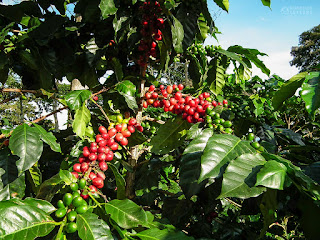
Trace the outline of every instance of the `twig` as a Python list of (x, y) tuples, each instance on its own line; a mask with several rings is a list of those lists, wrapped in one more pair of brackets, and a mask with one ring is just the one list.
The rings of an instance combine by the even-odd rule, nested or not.
[(110, 120), (105, 112), (102, 107), (103, 106), (100, 106), (97, 102), (96, 104), (96, 100), (95, 102), (91, 97), (92, 102), (98, 107), (106, 119), (109, 125), (111, 123)]
[[(65, 106), (61, 108), (46, 115), (34, 120), (35, 121), (33, 121), (27, 124), (30, 125), (33, 123), (37, 123), (56, 113), (63, 110), (68, 108), (68, 106)], [(1, 134), (0, 137), (0, 139), (7, 137), (3, 134)], [(14, 130), (12, 130), (9, 135), (11, 135), (13, 131)]]
[(36, 90), (26, 90), (18, 89), (8, 88), (4, 88), (2, 89), (1, 90), (2, 93), (7, 92), (12, 92), (27, 93), (32, 93), (36, 94), (40, 92)]
[(157, 119), (146, 116), (145, 116), (141, 119), (144, 120), (156, 122), (160, 124), (165, 124), (165, 122), (161, 120), (157, 120)]
[(228, 198), (225, 198), (228, 202), (235, 206), (239, 208), (241, 208), (243, 207), (239, 204), (235, 202)]

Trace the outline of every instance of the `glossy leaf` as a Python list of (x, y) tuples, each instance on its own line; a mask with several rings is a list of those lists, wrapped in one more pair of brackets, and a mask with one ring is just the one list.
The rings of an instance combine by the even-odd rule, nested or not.
[(183, 191), (186, 196), (190, 197), (196, 194), (200, 190), (201, 186), (197, 181), (200, 175), (201, 167), (201, 157), (209, 139), (213, 135), (213, 131), (210, 129), (206, 129), (192, 141), (190, 143), (185, 150), (181, 159), (179, 175), (180, 175), (180, 184)]
[(8, 200), (12, 198), (23, 198), (25, 195), (25, 191), (26, 187), (25, 182), (25, 175), (23, 172), (19, 177), (12, 182), (8, 184), (2, 189), (0, 191), (0, 201), (7, 200)]
[(270, 7), (271, 5), (271, 0), (261, 0), (261, 2), (262, 2), (264, 6), (266, 6)]
[(116, 90), (124, 97), (127, 104), (130, 109), (135, 110), (138, 108), (135, 97), (136, 91), (136, 87), (132, 82), (128, 80), (124, 80), (116, 85)]
[(303, 72), (294, 76), (289, 80), (282, 85), (280, 89), (276, 92), (272, 99), (272, 104), (273, 106), (276, 110), (280, 108), (285, 100), (293, 96), (298, 88), (302, 85), (303, 82), (308, 73), (307, 72)]
[(50, 216), (46, 212), (32, 204), (25, 203), (22, 201), (22, 205), (14, 202), (14, 200), (9, 200), (0, 202), (0, 238), (6, 240), (22, 239), (27, 240), (32, 240), (38, 237), (45, 236), (53, 230), (56, 224)]
[(134, 235), (138, 237), (142, 240), (190, 240), (194, 239), (193, 237), (189, 237), (184, 234), (185, 233), (179, 232), (173, 232), (166, 229), (161, 230), (157, 228), (151, 228), (153, 229), (144, 230)]
[(174, 48), (177, 53), (182, 53), (183, 51), (182, 44), (184, 36), (184, 31), (183, 27), (181, 23), (178, 19), (173, 16), (172, 15), (173, 21), (173, 22), (171, 26), (172, 39), (172, 43)]
[(197, 124), (193, 124), (188, 131), (187, 134), (186, 140), (190, 140), (195, 138), (200, 135), (203, 131), (203, 130), (200, 126), (199, 127), (200, 123), (195, 123)]
[(102, 17), (105, 18), (109, 17), (111, 15), (115, 14), (117, 12), (117, 8), (115, 6), (114, 0), (101, 0), (99, 7), (101, 11)]
[(125, 180), (121, 174), (120, 174), (118, 170), (112, 163), (108, 163), (109, 169), (110, 167), (115, 177), (117, 189), (117, 199), (119, 199), (121, 200), (126, 198), (125, 193), (125, 188), (126, 184)]
[(83, 103), (82, 107), (76, 110), (75, 116), (74, 119), (72, 126), (74, 132), (81, 138), (83, 138), (85, 135), (87, 126), (90, 121), (91, 117), (90, 111), (87, 108), (85, 103)]
[(267, 162), (259, 172), (257, 175), (257, 180), (255, 186), (264, 186), (272, 189), (276, 189), (283, 190), (286, 174), (287, 168), (283, 164), (273, 160)]
[(51, 201), (55, 194), (61, 189), (64, 184), (59, 175), (60, 174), (57, 174), (45, 181), (41, 184), (38, 192), (36, 196), (37, 198), (47, 200), (47, 201)]
[(37, 130), (40, 135), (41, 139), (50, 146), (51, 149), (56, 152), (60, 152), (61, 154), (61, 148), (59, 143), (57, 143), (57, 139), (56, 138), (53, 134), (52, 132), (47, 132), (44, 128), (37, 124), (33, 123), (33, 124)]
[(71, 172), (67, 170), (63, 170), (61, 169), (59, 173), (60, 179), (67, 185), (69, 185), (74, 182), (77, 182), (77, 179)]
[(262, 165), (266, 162), (264, 158), (259, 154), (243, 154), (238, 157), (230, 162), (225, 171), (223, 175), (222, 187), (220, 195), (218, 198), (229, 197), (234, 197), (246, 199), (246, 198), (255, 197), (259, 195), (267, 189), (260, 187), (254, 187), (250, 188), (245, 181), (246, 179), (252, 172), (255, 167)]
[(225, 73), (227, 65), (227, 60), (225, 57), (221, 59), (219, 58), (218, 58), (211, 60), (210, 64), (210, 68), (207, 74), (208, 74), (208, 78), (207, 79), (208, 85), (210, 85), (210, 90), (216, 95), (220, 94), (225, 84)]
[(65, 99), (67, 103), (69, 108), (72, 110), (76, 110), (80, 108), (87, 99), (89, 99), (92, 94), (89, 90), (74, 90), (76, 91), (72, 91), (65, 96)]
[(92, 213), (86, 212), (86, 213), (77, 215), (77, 220), (76, 220), (78, 227), (78, 233), (79, 237), (83, 240), (112, 240), (114, 239), (112, 235), (109, 227), (107, 223), (101, 219), (98, 218), (98, 216)]
[(12, 134), (10, 139), (9, 146), (13, 154), (19, 156), (20, 158), (16, 163), (20, 174), (27, 170), (31, 167), (39, 160), (42, 153), (43, 147), (43, 143), (40, 139), (40, 136), (37, 130), (28, 126), (27, 124), (22, 124), (15, 129)]
[(107, 214), (110, 214), (111, 219), (112, 219), (121, 227), (125, 229), (129, 229), (131, 228), (138, 227), (139, 225), (148, 227), (148, 218), (146, 213), (142, 208), (132, 201), (128, 199), (124, 200), (118, 200), (116, 199), (106, 203), (105, 208)]
[(40, 169), (39, 169), (37, 164), (35, 164), (26, 172), (28, 181), (31, 185), (32, 189), (35, 194), (37, 194), (40, 186), (42, 182), (42, 174)]
[(152, 136), (150, 144), (152, 147), (151, 151), (156, 154), (166, 154), (180, 146), (183, 142), (185, 138), (186, 134), (185, 130), (189, 128), (189, 124), (184, 120), (180, 117), (176, 117), (178, 118), (168, 120), (167, 122), (158, 129), (157, 133), (153, 138)]
[(305, 82), (302, 85), (302, 87), (301, 96), (305, 103), (307, 112), (314, 118), (315, 112), (320, 106), (320, 83), (319, 85), (320, 77), (320, 72), (311, 72), (306, 78)]
[(235, 159), (243, 154), (248, 153), (254, 153), (255, 151), (250, 145), (250, 143), (246, 141), (243, 141), (239, 138), (232, 135), (222, 134), (216, 134), (211, 137), (208, 142), (204, 150), (204, 152), (201, 158), (201, 173), (200, 177), (198, 181), (200, 182), (208, 178), (216, 178), (219, 174), (221, 169), (224, 165), (229, 163), (231, 160)]
[(18, 176), (18, 171), (16, 165), (17, 157), (10, 154), (9, 150), (8, 148), (4, 148), (0, 150), (0, 189), (4, 188), (3, 187), (11, 182), (13, 182)]
[(214, 1), (219, 7), (228, 12), (229, 8), (229, 0), (214, 0)]

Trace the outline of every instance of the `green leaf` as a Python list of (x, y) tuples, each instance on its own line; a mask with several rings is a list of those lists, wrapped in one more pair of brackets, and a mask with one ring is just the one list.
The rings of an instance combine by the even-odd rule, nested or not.
[(58, 173), (51, 178), (45, 181), (41, 184), (38, 192), (36, 196), (37, 198), (42, 199), (49, 201), (51, 201), (55, 194), (61, 189), (64, 184), (59, 175)]
[(124, 97), (127, 104), (130, 109), (135, 110), (138, 108), (135, 97), (136, 91), (136, 87), (132, 82), (128, 80), (124, 80), (116, 85), (116, 90)]
[(120, 82), (123, 78), (123, 74), (122, 65), (119, 59), (114, 57), (113, 57), (111, 61), (112, 65), (118, 81)]
[(216, 178), (219, 174), (221, 168), (232, 160), (243, 154), (248, 153), (252, 153), (256, 152), (250, 145), (249, 141), (243, 141), (239, 138), (232, 135), (222, 134), (216, 134), (211, 137), (208, 142), (204, 150), (204, 152), (201, 158), (201, 174), (198, 183), (208, 178)]
[(142, 240), (190, 240), (194, 239), (193, 237), (189, 237), (184, 234), (185, 233), (179, 232), (173, 232), (166, 229), (161, 230), (157, 228), (150, 228), (152, 229), (145, 230), (133, 235), (138, 237)]
[(180, 184), (183, 191), (186, 197), (190, 197), (194, 195), (200, 191), (201, 185), (199, 185), (197, 181), (200, 175), (201, 167), (201, 157), (209, 139), (213, 135), (213, 131), (210, 129), (206, 129), (192, 141), (190, 143), (185, 150), (181, 159), (179, 175), (180, 175)]
[(16, 162), (19, 174), (27, 170), (31, 167), (39, 160), (43, 150), (43, 143), (40, 139), (40, 136), (37, 130), (28, 126), (26, 123), (17, 127), (13, 132), (10, 138), (9, 147), (14, 155), (20, 156), (20, 159)]
[(195, 138), (201, 134), (203, 130), (200, 126), (199, 128), (200, 123), (195, 123), (197, 124), (193, 124), (189, 130), (188, 129), (186, 140), (190, 140)]
[(139, 145), (143, 143), (147, 140), (147, 138), (144, 134), (139, 131), (135, 131), (130, 137), (130, 140), (128, 144), (128, 147), (133, 147), (131, 146)]
[(72, 126), (74, 132), (81, 138), (83, 138), (85, 135), (87, 126), (91, 119), (91, 116), (90, 112), (86, 106), (86, 105), (87, 104), (83, 103), (82, 107), (76, 110), (76, 111), (74, 119)]
[(125, 193), (125, 187), (126, 183), (124, 178), (123, 177), (119, 172), (117, 168), (111, 163), (108, 163), (109, 168), (112, 170), (116, 180), (117, 192), (117, 199), (119, 199), (121, 200), (126, 198)]
[(76, 220), (78, 227), (78, 234), (81, 239), (86, 240), (112, 240), (114, 239), (112, 235), (109, 227), (107, 223), (101, 219), (100, 220), (96, 214), (90, 213), (86, 213), (77, 215), (77, 220)]
[(8, 184), (2, 189), (0, 191), (0, 201), (12, 199), (10, 198), (23, 198), (25, 195), (25, 187), (26, 189), (25, 180), (25, 174), (23, 173), (16, 179), (12, 182)]
[(221, 59), (219, 58), (212, 59), (210, 62), (209, 69), (207, 75), (208, 75), (207, 80), (209, 86), (210, 84), (210, 90), (216, 95), (220, 94), (225, 84), (225, 73), (227, 65), (227, 57), (226, 59), (225, 57)]
[(65, 99), (67, 103), (69, 108), (72, 110), (76, 110), (80, 108), (87, 99), (89, 99), (92, 94), (89, 90), (74, 90), (76, 91), (72, 91), (65, 96)]
[(13, 200), (9, 200), (0, 202), (0, 231), (1, 235), (0, 238), (4, 240), (22, 239), (27, 240), (32, 240), (36, 238), (45, 236), (51, 232), (54, 228), (56, 224), (50, 216), (46, 212), (35, 206), (27, 204), (22, 205), (18, 204)]
[(267, 189), (260, 187), (254, 187), (250, 188), (245, 181), (247, 177), (251, 174), (254, 168), (260, 165), (264, 165), (265, 159), (259, 154), (243, 154), (230, 162), (225, 171), (223, 175), (222, 187), (221, 192), (218, 198), (230, 197), (234, 197), (246, 199), (246, 198), (255, 197), (259, 195)]
[(26, 205), (33, 206), (39, 209), (40, 209), (48, 214), (49, 214), (53, 213), (56, 209), (50, 202), (39, 199), (31, 198), (28, 197), (23, 200), (17, 199), (13, 199), (12, 202), (16, 203), (19, 205)]
[(221, 8), (227, 12), (228, 12), (229, 8), (229, 0), (214, 0), (215, 3)]
[(27, 178), (29, 182), (31, 185), (32, 189), (35, 194), (37, 194), (40, 186), (42, 182), (42, 175), (40, 170), (37, 165), (38, 164), (34, 164), (26, 173), (27, 173)]
[(57, 139), (56, 138), (53, 134), (52, 132), (48, 132), (43, 128), (39, 125), (35, 123), (33, 123), (33, 124), (37, 130), (42, 140), (49, 145), (52, 150), (56, 152), (60, 152), (61, 154), (61, 148), (59, 143), (57, 143)]
[(16, 165), (17, 157), (10, 154), (10, 152), (8, 148), (4, 148), (0, 150), (0, 189), (1, 189), (8, 184), (14, 181), (18, 176), (18, 171)]
[(261, 0), (262, 4), (265, 6), (271, 7), (271, 0)]
[(189, 124), (184, 120), (180, 117), (178, 117), (174, 119), (171, 119), (168, 121), (158, 129), (157, 134), (151, 138), (151, 140), (150, 144), (152, 147), (151, 151), (156, 154), (166, 154), (180, 146), (183, 142), (186, 136), (186, 132), (184, 130), (188, 129), (189, 128)]
[(116, 199), (106, 203), (105, 208), (107, 214), (110, 214), (110, 217), (121, 227), (125, 229), (129, 229), (131, 228), (138, 227), (139, 225), (148, 227), (148, 218), (146, 213), (142, 208), (132, 201), (128, 199), (124, 200), (118, 200)]
[(74, 182), (77, 182), (77, 178), (69, 171), (68, 170), (64, 170), (60, 169), (59, 174), (61, 180), (67, 185), (69, 185)]
[(260, 237), (263, 239), (267, 230), (269, 229), (270, 224), (274, 223), (276, 220), (275, 214), (278, 206), (277, 197), (277, 190), (267, 189), (267, 191), (263, 194), (261, 202), (259, 205), (261, 212), (263, 216), (263, 227), (260, 233)]
[(273, 160), (267, 162), (259, 172), (257, 175), (257, 180), (255, 186), (264, 186), (272, 189), (276, 189), (283, 190), (283, 188), (285, 180), (287, 168), (283, 164)]
[(174, 48), (177, 53), (182, 53), (183, 51), (182, 43), (183, 41), (184, 35), (184, 31), (183, 27), (181, 23), (178, 19), (173, 16), (172, 15), (173, 19), (173, 23), (171, 26), (172, 39), (172, 43)]
[(114, 0), (101, 0), (100, 5), (99, 3), (99, 7), (101, 11), (102, 17), (105, 18), (109, 17), (109, 15), (112, 15), (116, 13), (117, 12), (117, 8), (115, 7)]
[(315, 114), (315, 112), (320, 106), (320, 83), (319, 85), (320, 77), (320, 72), (312, 72), (306, 76), (306, 80), (305, 81), (302, 85), (302, 89), (301, 96), (305, 103), (307, 112), (314, 118)]
[(275, 109), (275, 110), (279, 109), (282, 105), (284, 101), (293, 96), (298, 88), (301, 86), (305, 78), (308, 74), (307, 72), (303, 72), (294, 76), (289, 80), (282, 85), (280, 89), (276, 92), (272, 99), (272, 104)]

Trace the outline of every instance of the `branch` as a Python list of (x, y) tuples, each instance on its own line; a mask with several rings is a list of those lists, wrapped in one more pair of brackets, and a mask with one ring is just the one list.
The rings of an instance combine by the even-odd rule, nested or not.
[(1, 89), (1, 91), (2, 93), (7, 92), (12, 92), (27, 93), (31, 93), (35, 94), (40, 93), (39, 91), (35, 90), (26, 90), (18, 89), (8, 88), (5, 88)]
[[(30, 125), (33, 123), (37, 123), (56, 113), (68, 108), (68, 106), (65, 106), (61, 108), (46, 115), (34, 120), (35, 121), (33, 121), (27, 124)], [(0, 137), (0, 139), (7, 137), (3, 134), (1, 134)], [(13, 130), (12, 130), (9, 135), (10, 136), (12, 134)]]
[(95, 102), (91, 97), (91, 100), (100, 110), (108, 122), (108, 124), (110, 124), (110, 120), (105, 112), (102, 107), (103, 106), (100, 106), (97, 102), (96, 104), (96, 100)]

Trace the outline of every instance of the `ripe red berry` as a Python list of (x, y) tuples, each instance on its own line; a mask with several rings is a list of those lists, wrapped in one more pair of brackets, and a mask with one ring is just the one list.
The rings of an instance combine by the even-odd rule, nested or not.
[(86, 194), (81, 193), (80, 196), (85, 200), (89, 198), (89, 196), (90, 195)]
[(222, 103), (224, 104), (222, 105), (227, 105), (228, 103), (228, 102), (225, 98)]
[(158, 25), (160, 25), (160, 26), (164, 24), (164, 19), (162, 18), (158, 18), (157, 21)]
[(77, 172), (71, 172), (78, 180), (79, 176)]
[(89, 157), (88, 157), (90, 161), (93, 161), (97, 160), (97, 154), (95, 153), (90, 153)]
[(170, 104), (171, 106), (176, 104), (177, 102), (175, 98), (170, 98)]
[(182, 97), (182, 93), (180, 92), (176, 92), (175, 94), (175, 98), (176, 100), (180, 100)]
[(152, 94), (152, 98), (154, 99), (158, 98), (158, 93), (154, 92)]
[(184, 89), (184, 85), (183, 84), (179, 84), (178, 87), (179, 90), (183, 90)]
[(138, 131), (143, 132), (143, 127), (141, 125), (137, 125), (136, 128)]
[(102, 178), (98, 177), (96, 177), (96, 178), (92, 180), (92, 184), (96, 187), (98, 188), (102, 188), (104, 185), (104, 180)]
[(108, 162), (113, 160), (113, 157), (114, 155), (112, 151), (109, 151), (107, 155), (106, 156), (106, 161), (108, 161)]
[(118, 143), (113, 143), (110, 147), (113, 151), (117, 150), (118, 148)]
[(89, 164), (87, 162), (83, 162), (80, 167), (81, 172), (84, 172), (82, 173), (86, 172), (89, 168)]
[[(157, 43), (153, 41), (151, 44), (151, 48), (156, 48), (157, 45)], [(150, 90), (150, 88), (149, 89), (150, 91), (153, 91), (154, 89), (153, 90)], [(153, 87), (154, 85), (152, 85)], [(151, 87), (151, 86), (150, 86)]]
[(204, 92), (203, 95), (204, 98), (209, 98), (210, 97), (210, 93), (206, 92)]
[(189, 104), (189, 103), (192, 99), (192, 97), (191, 96), (187, 96), (185, 99), (185, 103)]
[(123, 139), (123, 135), (121, 133), (117, 133), (115, 137), (115, 139), (118, 143), (119, 142)]
[(86, 158), (82, 157), (79, 158), (79, 163), (85, 162), (86, 160)]
[(102, 178), (104, 180), (106, 177), (104, 173), (105, 172), (97, 172), (96, 176), (97, 174), (97, 178), (98, 177)]
[(128, 139), (124, 137), (120, 142), (121, 145), (126, 146), (128, 143)]
[(96, 134), (96, 141), (97, 143), (104, 139), (102, 136), (103, 135), (98, 134), (97, 136)]
[(92, 153), (96, 153), (98, 149), (97, 146), (92, 146), (94, 147), (90, 147), (89, 151)]
[(128, 126), (128, 131), (129, 129), (130, 133), (134, 133), (135, 131), (135, 127), (133, 126)]
[(95, 101), (99, 101), (97, 100), (99, 99), (97, 95), (95, 95), (94, 97), (93, 95), (93, 100)]
[(109, 133), (104, 133), (103, 135), (102, 133), (102, 138), (106, 140), (107, 140), (111, 137), (107, 134)]
[(221, 106), (223, 104), (220, 102), (218, 102), (218, 105)]
[(215, 107), (218, 105), (216, 101), (212, 101), (212, 105)]
[(164, 85), (160, 85), (159, 89), (160, 87), (160, 90), (162, 90), (166, 87)]
[(97, 156), (97, 160), (100, 161), (106, 161), (107, 155), (105, 153), (101, 153)]
[(148, 99), (150, 99), (152, 95), (151, 94), (150, 92), (146, 92), (145, 94), (145, 98)]
[(83, 155), (84, 157), (88, 157), (90, 155), (90, 151), (89, 151), (88, 147), (84, 147), (83, 150)]
[[(155, 90), (155, 86), (153, 85), (152, 84), (149, 88), (150, 93), (151, 92)], [(151, 45), (152, 48), (155, 48), (155, 46), (153, 46), (154, 42), (156, 46), (156, 44), (154, 41)]]
[(98, 143), (99, 147), (103, 147), (106, 146), (108, 141), (103, 139), (104, 140), (102, 140)]
[(111, 138), (107, 141), (107, 144), (109, 147), (116, 141), (112, 138)]
[(189, 107), (195, 107), (196, 105), (195, 101), (194, 100), (190, 100), (188, 104), (191, 106)]
[(110, 128), (112, 129), (109, 129), (108, 134), (111, 138), (112, 137), (117, 133), (117, 130), (114, 128)]
[(108, 166), (106, 162), (99, 162), (99, 167), (101, 171), (106, 171), (108, 168)]
[(91, 180), (92, 180), (98, 176), (93, 172), (90, 172), (89, 177)]
[(77, 163), (73, 165), (73, 170), (76, 172), (81, 172), (81, 164), (79, 163)]
[(92, 193), (94, 193), (98, 190), (97, 189), (94, 185), (90, 185), (89, 188)]
[(101, 134), (106, 133), (109, 131), (103, 126), (99, 126), (98, 130)]
[(143, 103), (143, 107), (146, 108), (148, 107), (148, 104), (145, 100)]
[(169, 86), (167, 86), (166, 90), (168, 94), (171, 94), (173, 92), (173, 88), (170, 84)]
[(115, 128), (117, 132), (121, 132), (122, 130), (122, 124), (117, 124)]
[[(127, 138), (131, 136), (131, 132), (129, 130), (125, 130), (121, 132), (123, 136), (123, 137)], [(129, 125), (128, 128), (130, 127)]]
[(132, 126), (136, 124), (137, 122), (138, 121), (134, 118), (131, 118), (128, 123), (128, 125)]

